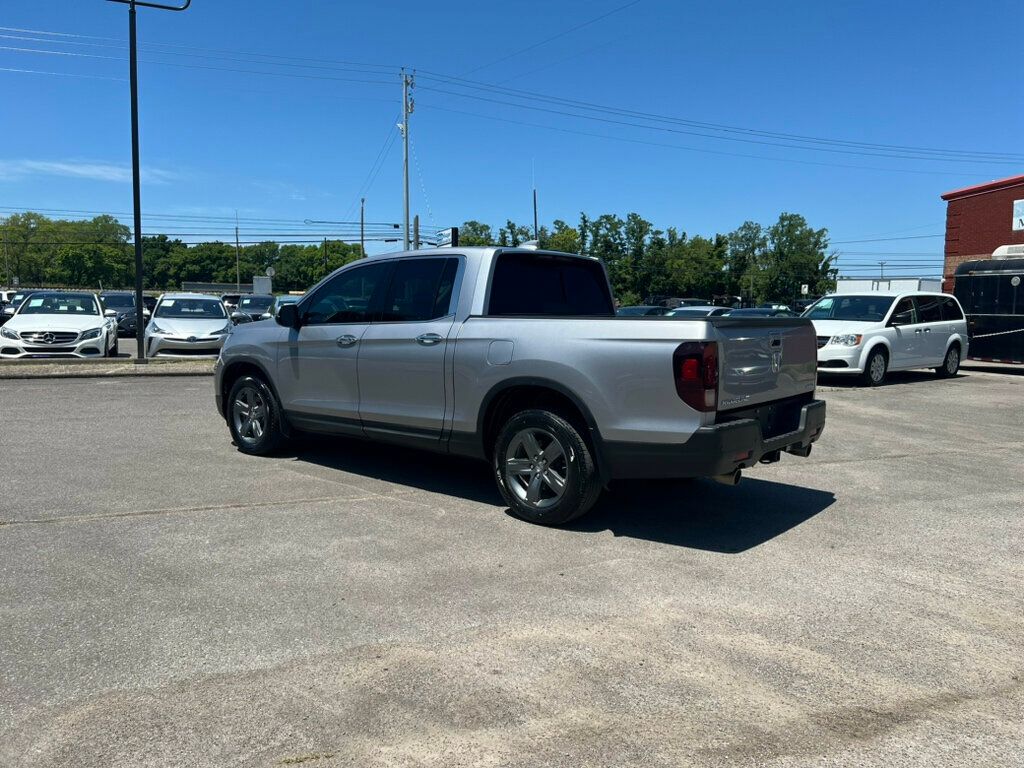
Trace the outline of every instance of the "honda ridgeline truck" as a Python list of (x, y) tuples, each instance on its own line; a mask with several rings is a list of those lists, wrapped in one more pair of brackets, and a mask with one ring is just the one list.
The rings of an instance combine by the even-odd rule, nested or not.
[(825, 402), (816, 399), (816, 332), (806, 319), (617, 317), (603, 263), (589, 257), (524, 248), (487, 247), (422, 250), (369, 257), (342, 267), (320, 282), (299, 303), (283, 306), (275, 318), (234, 327), (216, 364), (215, 398), (237, 448), (245, 453), (265, 455), (307, 432), (347, 435), (479, 458), (489, 462), (498, 488), (513, 512), (526, 520), (551, 525), (563, 524), (587, 512), (610, 482), (621, 479), (711, 477), (735, 485), (743, 469), (779, 460), (782, 452), (806, 457), (825, 426)]

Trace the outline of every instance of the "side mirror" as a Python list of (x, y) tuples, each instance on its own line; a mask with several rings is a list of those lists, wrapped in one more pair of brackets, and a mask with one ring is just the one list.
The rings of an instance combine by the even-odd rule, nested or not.
[(276, 317), (276, 322), (282, 326), (294, 329), (300, 328), (301, 324), (301, 320), (297, 304), (284, 304), (278, 311)]
[(910, 324), (911, 318), (910, 313), (900, 313), (893, 316), (890, 320), (888, 324), (891, 327), (898, 327)]
[(238, 311), (233, 311), (230, 315), (231, 322), (235, 325), (242, 323), (252, 322), (249, 315)]
[(108, 308), (104, 310), (104, 317), (110, 318), (117, 316), (117, 312), (113, 309)]

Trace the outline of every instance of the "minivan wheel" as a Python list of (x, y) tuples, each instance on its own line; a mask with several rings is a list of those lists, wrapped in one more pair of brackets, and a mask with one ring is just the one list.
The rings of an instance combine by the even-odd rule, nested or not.
[(938, 376), (943, 378), (955, 376), (957, 374), (961, 361), (959, 345), (952, 344), (947, 352), (942, 366), (935, 369)]
[(515, 414), (503, 426), (495, 443), (492, 461), (493, 470), (499, 490), (513, 513), (526, 521), (551, 526), (563, 525), (581, 516), (593, 506), (601, 492), (601, 485), (592, 453), (576, 428), (563, 418), (549, 411), (527, 410)]
[(227, 413), (229, 428), (235, 444), (241, 452), (253, 455), (267, 455), (277, 451), (284, 439), (280, 418), (280, 408), (273, 393), (264, 381), (259, 377), (247, 375), (238, 379), (231, 388), (227, 402)]
[(884, 382), (887, 371), (888, 359), (883, 347), (877, 347), (869, 354), (864, 371), (861, 377), (862, 383), (868, 386), (879, 386)]

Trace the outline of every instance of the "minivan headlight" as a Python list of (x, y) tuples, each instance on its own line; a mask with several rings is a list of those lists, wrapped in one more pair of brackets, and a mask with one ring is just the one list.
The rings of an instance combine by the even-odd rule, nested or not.
[(861, 334), (843, 334), (833, 336), (830, 341), (830, 344), (834, 345), (851, 347), (855, 347), (860, 345), (863, 338)]
[(4, 336), (2, 337), (15, 340), (20, 340), (20, 339), (17, 333), (11, 330), (6, 327), (0, 327), (0, 336)]

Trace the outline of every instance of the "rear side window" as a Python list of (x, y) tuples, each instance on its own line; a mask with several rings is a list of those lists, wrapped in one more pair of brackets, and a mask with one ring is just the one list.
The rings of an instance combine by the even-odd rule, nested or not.
[(402, 260), (397, 262), (382, 309), (381, 320), (387, 322), (403, 322), (426, 321), (446, 316), (449, 312), (458, 260), (453, 258), (423, 258)]
[(499, 256), (494, 270), (488, 314), (492, 316), (524, 315), (531, 316), (614, 316), (613, 304), (602, 265), (595, 260), (527, 253), (506, 253)]
[(945, 321), (963, 320), (964, 316), (962, 311), (956, 300), (952, 298), (945, 298), (941, 299), (942, 318)]
[(942, 318), (942, 314), (940, 304), (941, 297), (921, 295), (916, 297), (918, 310), (918, 322), (923, 323), (941, 322)]

